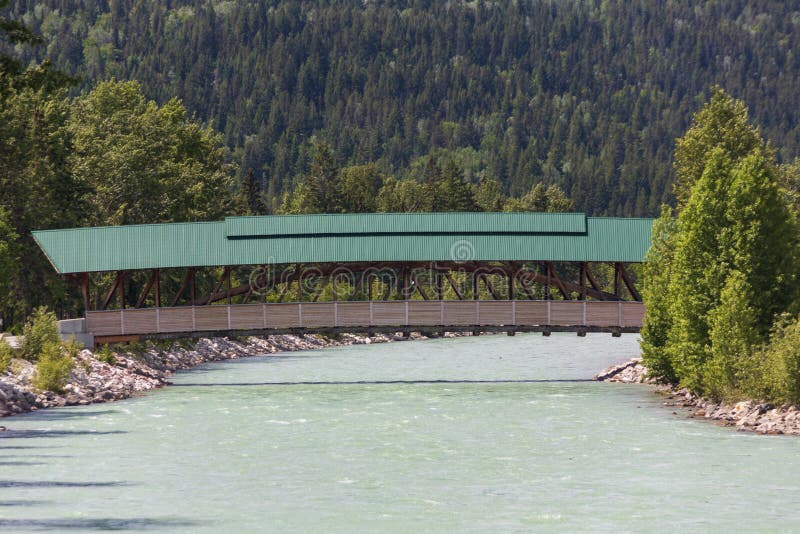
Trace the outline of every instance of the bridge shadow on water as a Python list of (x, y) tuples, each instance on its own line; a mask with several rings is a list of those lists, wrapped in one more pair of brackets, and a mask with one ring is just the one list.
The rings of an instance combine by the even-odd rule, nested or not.
[(0, 508), (9, 507), (26, 507), (45, 506), (52, 505), (54, 501), (38, 500), (6, 500), (4, 501), (0, 501)]
[(62, 420), (84, 418), (108, 415), (111, 414), (120, 413), (120, 411), (115, 409), (97, 410), (86, 410), (85, 407), (69, 407), (65, 408), (57, 408), (49, 410), (38, 410), (35, 415), (36, 420)]
[(14, 480), (0, 480), (0, 489), (13, 488), (102, 488), (132, 486), (133, 484), (128, 482), (112, 481), (105, 482), (89, 481), (58, 481), (36, 480), (32, 481)]
[(205, 383), (187, 383), (173, 384), (173, 387), (221, 387), (230, 386), (234, 387), (257, 386), (275, 386), (330, 385), (422, 385), (451, 384), (456, 385), (467, 384), (530, 384), (553, 383), (577, 383), (594, 382), (594, 379), (508, 379), (480, 380), (456, 379), (426, 380), (382, 380), (360, 381), (296, 381), (274, 382), (237, 382)]
[(64, 519), (0, 519), (0, 531), (7, 531), (14, 532), (22, 530), (29, 531), (128, 531), (132, 530), (145, 531), (149, 530), (156, 531), (173, 528), (198, 527), (204, 523), (199, 521), (186, 519), (129, 518), (68, 518)]
[[(0, 434), (0, 444), (5, 440), (39, 438), (53, 438), (69, 436), (97, 436), (104, 435), (127, 434), (127, 431), (117, 430), (108, 431), (78, 430), (41, 430), (37, 429), (19, 430), (10, 429)], [(1, 449), (10, 449), (11, 447), (0, 445)]]

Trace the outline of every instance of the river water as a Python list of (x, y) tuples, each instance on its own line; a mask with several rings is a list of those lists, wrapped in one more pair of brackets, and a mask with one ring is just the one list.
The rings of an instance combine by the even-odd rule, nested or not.
[(16, 531), (319, 532), (392, 532), (639, 531), (800, 530), (800, 439), (744, 434), (672, 413), (646, 386), (597, 383), (586, 380), (602, 368), (639, 353), (636, 336), (528, 335), (446, 339), (346, 347), (216, 363), (175, 375), (175, 386), (114, 404), (48, 410), (2, 421), (12, 429), (0, 435), (0, 530)]

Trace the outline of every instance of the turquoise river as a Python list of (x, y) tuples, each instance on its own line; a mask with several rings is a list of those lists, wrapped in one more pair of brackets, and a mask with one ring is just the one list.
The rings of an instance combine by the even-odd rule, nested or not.
[(748, 435), (672, 412), (647, 386), (598, 383), (588, 380), (600, 369), (639, 353), (636, 337), (553, 335), (485, 336), (353, 346), (216, 363), (175, 375), (174, 386), (119, 403), (42, 411), (1, 421), (10, 431), (0, 433), (0, 530), (74, 532), (115, 531), (198, 532), (481, 532), (800, 531), (800, 438)]

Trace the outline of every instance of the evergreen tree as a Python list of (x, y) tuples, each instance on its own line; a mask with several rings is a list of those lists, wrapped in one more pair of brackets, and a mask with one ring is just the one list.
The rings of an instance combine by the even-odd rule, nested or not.
[(456, 212), (461, 212), (478, 211), (479, 208), (475, 201), (472, 189), (469, 184), (464, 181), (463, 172), (453, 160), (449, 160), (444, 169), (438, 182), (435, 184), (436, 192), (433, 211)]
[(261, 185), (255, 176), (252, 168), (247, 172), (241, 185), (240, 196), (240, 202), (246, 214), (255, 216), (267, 214), (267, 209), (263, 199), (263, 193)]

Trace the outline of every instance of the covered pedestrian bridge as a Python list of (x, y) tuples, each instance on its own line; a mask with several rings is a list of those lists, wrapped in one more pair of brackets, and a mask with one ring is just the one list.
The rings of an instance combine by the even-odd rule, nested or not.
[(100, 343), (135, 339), (312, 332), (447, 331), (537, 331), (612, 332), (636, 332), (641, 326), (644, 309), (636, 286), (637, 270), (650, 244), (651, 219), (596, 218), (577, 213), (413, 213), (231, 217), (221, 221), (65, 229), (34, 232), (34, 237), (58, 273), (66, 277), (80, 292), (86, 328)]

